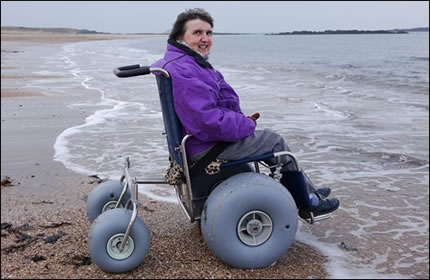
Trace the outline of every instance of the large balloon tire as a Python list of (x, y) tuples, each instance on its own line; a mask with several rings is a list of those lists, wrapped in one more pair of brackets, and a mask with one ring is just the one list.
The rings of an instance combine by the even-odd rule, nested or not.
[[(246, 172), (229, 178), (216, 187), (207, 200), (201, 218), (201, 232), (208, 247), (217, 258), (233, 267), (250, 269), (266, 267), (271, 265), (287, 252), (295, 238), (298, 222), (297, 208), (293, 198), (285, 187), (268, 176), (263, 174)], [(257, 223), (257, 229), (259, 224), (261, 232), (255, 236), (248, 234), (247, 226), (252, 227), (252, 223)]]
[(150, 242), (149, 232), (145, 224), (140, 217), (137, 217), (132, 229), (128, 240), (130, 241), (123, 252), (119, 252), (118, 247), (120, 240), (122, 240), (132, 216), (132, 211), (127, 209), (117, 208), (105, 212), (98, 216), (91, 226), (88, 243), (90, 256), (93, 262), (99, 266), (103, 270), (110, 273), (123, 273), (132, 270), (142, 263), (149, 250)]
[[(119, 181), (107, 181), (100, 184), (92, 190), (88, 197), (87, 202), (87, 215), (91, 223), (102, 213), (108, 210), (113, 209), (119, 199), (123, 189), (123, 184)], [(131, 196), (128, 188), (122, 200), (120, 207), (125, 207), (126, 202), (130, 199)]]

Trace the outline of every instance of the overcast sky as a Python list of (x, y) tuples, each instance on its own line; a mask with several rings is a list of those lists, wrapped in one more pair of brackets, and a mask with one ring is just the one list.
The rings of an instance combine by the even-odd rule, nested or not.
[(165, 32), (170, 30), (178, 14), (188, 8), (200, 7), (206, 9), (214, 18), (214, 32), (242, 32), (246, 33), (285, 32), (302, 30), (317, 31), (344, 29), (370, 30), (404, 28), (429, 27), (429, 1), (362, 1), (352, 2), (324, 1), (320, 2), (306, 1), (287, 1), (283, 2), (273, 1), (178, 1), (76, 1), (1, 1), (1, 26), (49, 27), (62, 27), (93, 30), (97, 31), (114, 33)]

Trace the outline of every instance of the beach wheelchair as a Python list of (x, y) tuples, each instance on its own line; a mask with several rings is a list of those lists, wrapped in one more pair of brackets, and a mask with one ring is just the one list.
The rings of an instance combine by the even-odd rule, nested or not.
[[(298, 210), (294, 200), (288, 190), (279, 181), (281, 177), (279, 156), (289, 156), (300, 170), (296, 157), (287, 151), (262, 155), (257, 157), (225, 162), (216, 162), (214, 170), (206, 168), (196, 171), (187, 160), (186, 143), (193, 135), (183, 135), (181, 124), (175, 112), (172, 90), (172, 81), (168, 72), (164, 69), (138, 65), (131, 65), (114, 69), (114, 74), (121, 78), (138, 76), (154, 73), (157, 83), (169, 153), (170, 164), (179, 176), (173, 181), (162, 178), (134, 178), (130, 173), (130, 161), (127, 157), (124, 166), (124, 172), (119, 181), (104, 181), (90, 192), (87, 202), (87, 216), (92, 223), (89, 235), (88, 245), (91, 258), (99, 267), (108, 272), (119, 273), (131, 270), (140, 264), (149, 251), (150, 237), (149, 232), (143, 220), (138, 215), (138, 184), (173, 184), (179, 203), (185, 214), (191, 222), (199, 222), (204, 241), (215, 256), (225, 263), (237, 268), (260, 268), (272, 265), (288, 250), (295, 238), (298, 224)], [(304, 175), (301, 171), (289, 172), (291, 184), (304, 184)], [(310, 223), (327, 218), (328, 214), (316, 217), (309, 213), (305, 213), (305, 221)], [(276, 157), (278, 164), (270, 167), (262, 161)], [(260, 168), (270, 169), (269, 175), (260, 172)]]

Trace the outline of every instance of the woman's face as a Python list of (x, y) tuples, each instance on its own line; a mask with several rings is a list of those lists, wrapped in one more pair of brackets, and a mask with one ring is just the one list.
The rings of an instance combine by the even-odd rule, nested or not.
[(212, 29), (211, 25), (207, 22), (199, 19), (193, 19), (195, 20), (190, 20), (186, 22), (185, 27), (185, 32), (182, 38), (178, 38), (188, 44), (192, 49), (199, 52), (204, 55), (209, 55), (210, 50), (212, 45)]

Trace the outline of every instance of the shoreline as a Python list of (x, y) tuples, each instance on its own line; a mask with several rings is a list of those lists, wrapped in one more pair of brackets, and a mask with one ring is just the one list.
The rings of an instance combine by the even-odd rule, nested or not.
[[(198, 226), (189, 222), (178, 204), (157, 201), (140, 194), (139, 205), (139, 214), (144, 220), (150, 230), (151, 240), (150, 250), (143, 263), (131, 272), (120, 274), (110, 274), (103, 271), (90, 261), (87, 241), (90, 224), (86, 216), (86, 199), (89, 193), (97, 184), (97, 180), (86, 175), (79, 174), (65, 168), (63, 164), (53, 160), (55, 139), (62, 131), (81, 122), (86, 117), (84, 113), (66, 108), (65, 101), (75, 98), (69, 96), (47, 95), (38, 88), (23, 88), (21, 84), (34, 79), (56, 79), (55, 76), (35, 76), (32, 60), (23, 64), (13, 65), (21, 51), (31, 55), (35, 46), (39, 49), (44, 47), (58, 49), (68, 43), (93, 40), (103, 40), (140, 38), (151, 37), (151, 35), (110, 35), (100, 34), (92, 35), (58, 34), (43, 32), (2, 32), (2, 87), (1, 91), (2, 125), (1, 143), (2, 141), (1, 177), (9, 176), (13, 185), (1, 186), (1, 221), (2, 225), (1, 252), (1, 278), (212, 278), (327, 278), (326, 265), (327, 259), (317, 250), (305, 244), (295, 241), (290, 249), (275, 266), (263, 269), (247, 270), (236, 269), (226, 265), (213, 256), (203, 241)], [(16, 86), (5, 85), (4, 81), (17, 82)], [(49, 242), (48, 237), (58, 237), (54, 242)]]
[(20, 42), (30, 44), (44, 44), (67, 43), (71, 43), (83, 41), (109, 40), (122, 39), (133, 39), (156, 37), (162, 37), (167, 35), (150, 35), (128, 34), (77, 34), (59, 33), (39, 31), (8, 31), (2, 29), (1, 35), (2, 41), (13, 42)]

